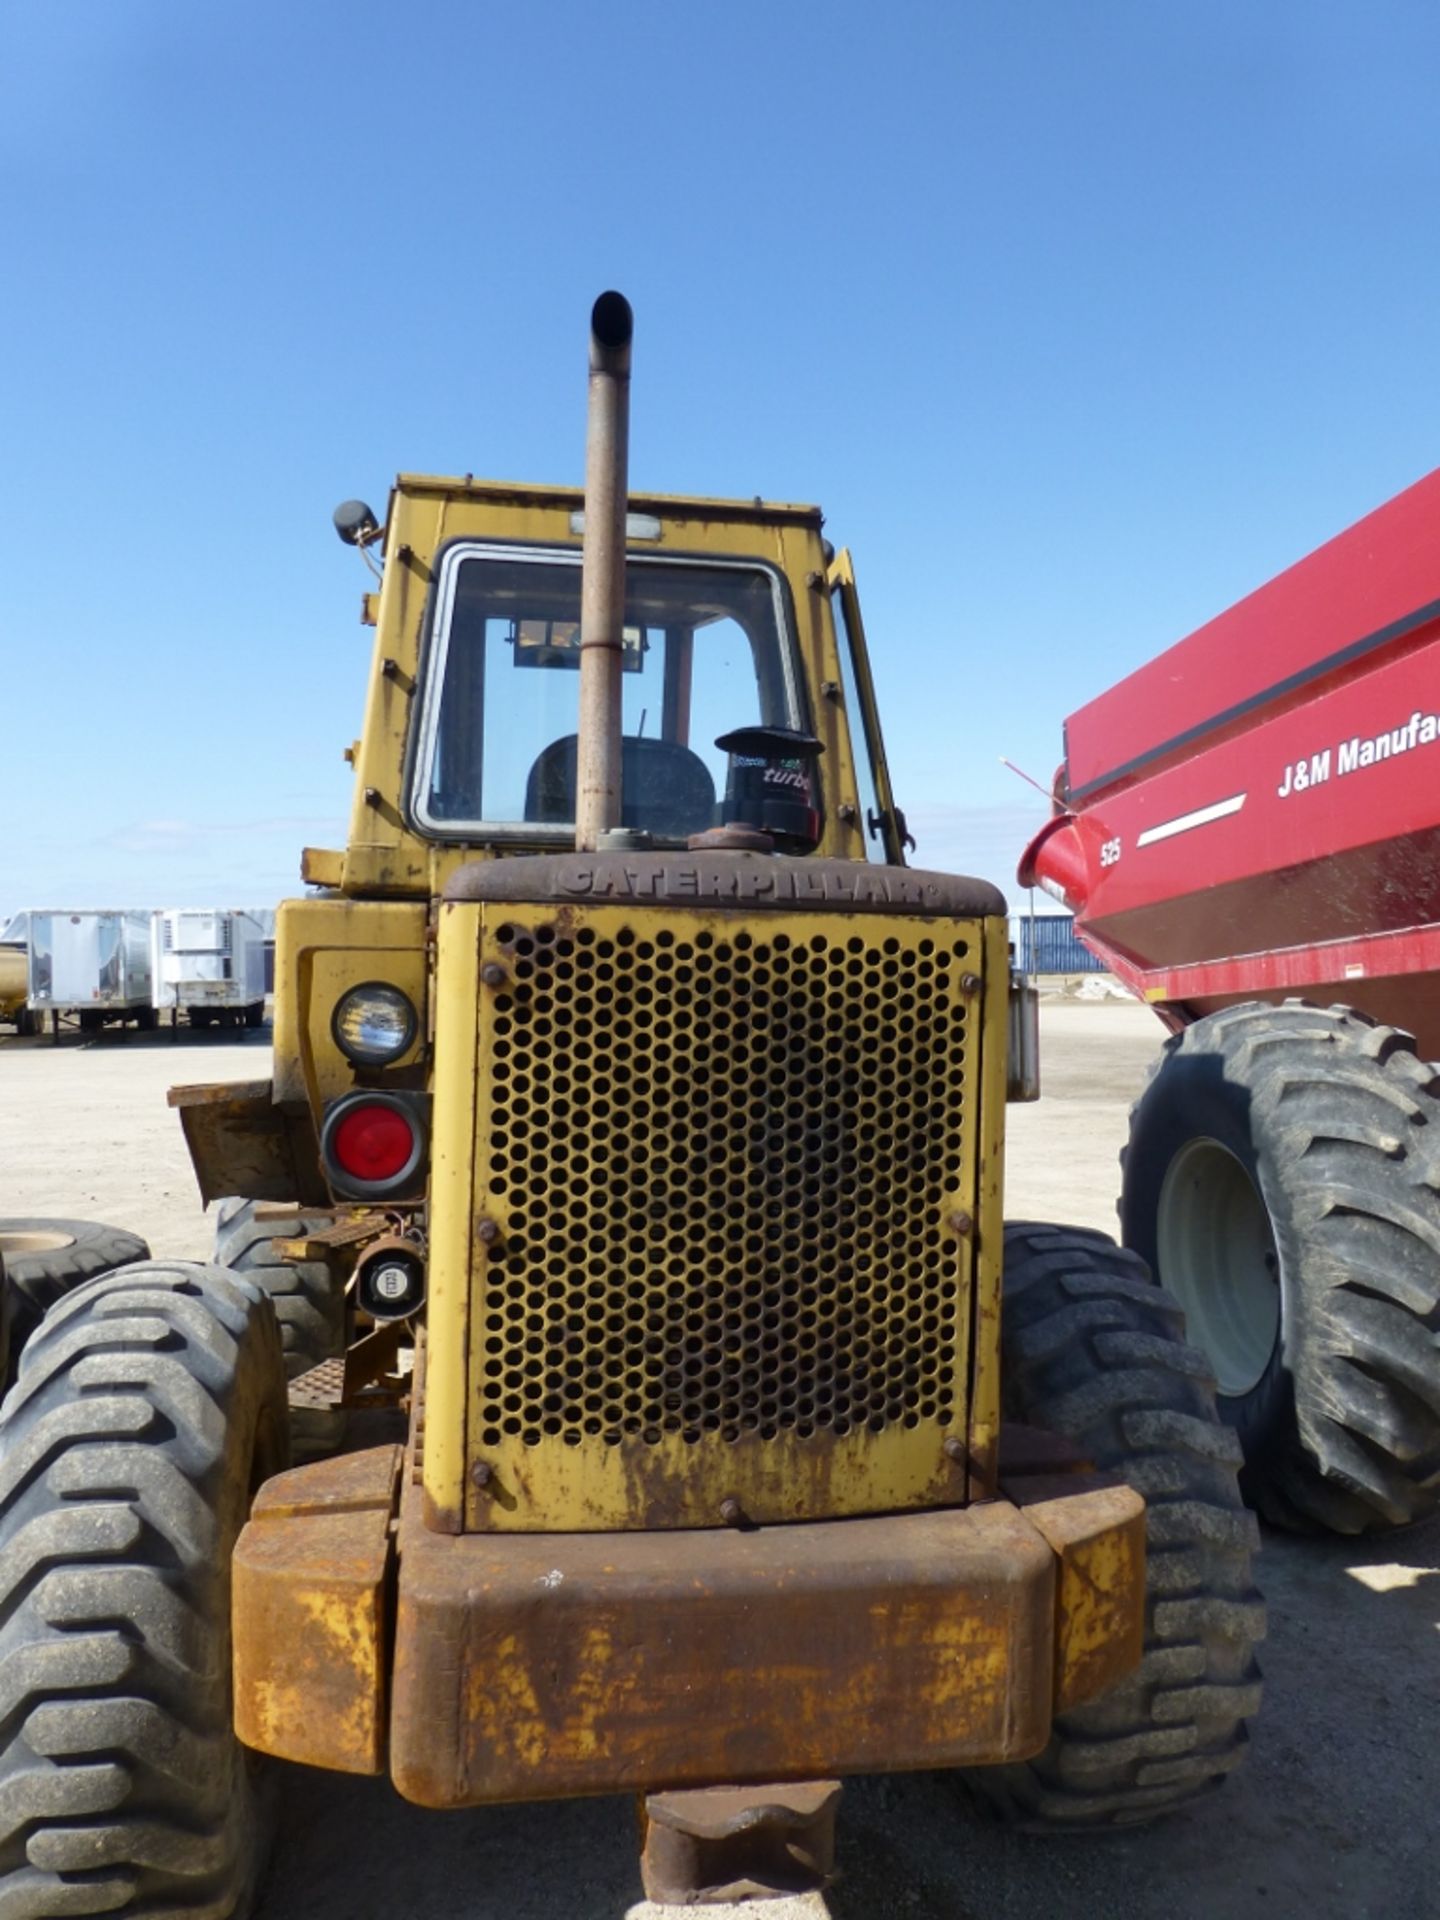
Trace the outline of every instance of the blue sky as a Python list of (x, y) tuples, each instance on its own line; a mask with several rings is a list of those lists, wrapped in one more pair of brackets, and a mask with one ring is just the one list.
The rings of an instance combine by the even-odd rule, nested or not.
[(857, 564), (898, 790), (930, 864), (980, 871), (1010, 887), (1018, 847), (1043, 812), (997, 756), (1049, 778), (1067, 711), (1440, 462), (1438, 12), (1432, 5), (1065, 3), (617, 5), (258, 0), (238, 10), (180, 0), (12, 1), (0, 10), (0, 138), (5, 240), (0, 325), (0, 806), (0, 912), (25, 905), (267, 903), (297, 888), (298, 847), (342, 834), (370, 637), (355, 620), (364, 571), (328, 530), (332, 505), (357, 493), (378, 508), (397, 468), (576, 483), (583, 473), (585, 316), (601, 287), (624, 288), (637, 310), (631, 477), (636, 488), (818, 500)]

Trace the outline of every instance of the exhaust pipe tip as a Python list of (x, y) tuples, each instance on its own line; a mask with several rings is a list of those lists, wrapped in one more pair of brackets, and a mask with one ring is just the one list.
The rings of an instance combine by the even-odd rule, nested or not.
[(608, 358), (623, 353), (629, 348), (633, 335), (633, 313), (630, 303), (622, 293), (610, 289), (600, 295), (593, 305), (591, 320), (592, 347), (598, 355)]

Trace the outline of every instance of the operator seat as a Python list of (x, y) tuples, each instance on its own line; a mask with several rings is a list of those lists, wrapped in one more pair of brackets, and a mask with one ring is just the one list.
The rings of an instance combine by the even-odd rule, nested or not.
[[(690, 748), (664, 740), (625, 736), (622, 740), (622, 825), (668, 838), (685, 838), (715, 824), (716, 794), (713, 779), (704, 762)], [(547, 745), (538, 756), (527, 778), (524, 816), (527, 823), (570, 823), (576, 818), (577, 736), (571, 733)]]

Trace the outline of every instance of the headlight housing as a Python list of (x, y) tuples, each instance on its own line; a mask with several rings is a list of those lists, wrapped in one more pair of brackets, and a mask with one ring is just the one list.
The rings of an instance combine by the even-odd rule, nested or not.
[(332, 1016), (332, 1034), (339, 1049), (353, 1065), (369, 1068), (387, 1065), (403, 1056), (413, 1046), (418, 1029), (418, 1015), (408, 996), (398, 988), (382, 982), (368, 982), (347, 991), (337, 1003)]

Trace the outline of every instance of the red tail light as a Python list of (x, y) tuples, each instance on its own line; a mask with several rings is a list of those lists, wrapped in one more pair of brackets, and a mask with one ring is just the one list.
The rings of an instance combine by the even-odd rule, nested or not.
[(414, 1186), (425, 1151), (423, 1124), (415, 1108), (393, 1095), (363, 1093), (344, 1097), (330, 1108), (322, 1133), (322, 1153), (327, 1174), (336, 1191), (360, 1198), (402, 1193)]
[(331, 1152), (340, 1170), (353, 1178), (366, 1182), (391, 1182), (405, 1169), (414, 1151), (415, 1131), (409, 1117), (390, 1107), (367, 1104), (353, 1108), (341, 1116), (331, 1136)]

